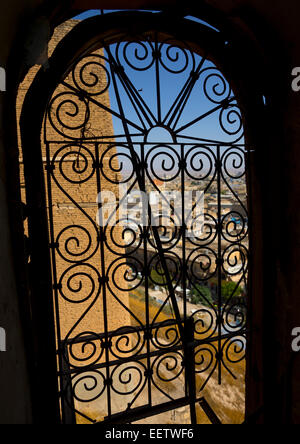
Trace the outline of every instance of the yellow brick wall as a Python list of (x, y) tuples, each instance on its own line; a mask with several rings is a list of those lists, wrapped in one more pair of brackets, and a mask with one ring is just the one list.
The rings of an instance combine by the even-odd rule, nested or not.
[[(68, 336), (73, 337), (84, 332), (103, 333), (103, 291), (99, 292), (97, 298), (97, 289), (99, 285), (97, 273), (93, 271), (92, 266), (102, 275), (102, 266), (100, 250), (97, 246), (97, 238), (96, 215), (98, 210), (96, 205), (97, 193), (97, 180), (95, 172), (88, 181), (80, 184), (69, 182), (63, 175), (76, 182), (85, 178), (93, 171), (91, 159), (87, 153), (86, 146), (95, 157), (95, 146), (86, 144), (79, 148), (78, 143), (74, 146), (66, 148), (57, 153), (70, 140), (56, 132), (47, 120), (47, 141), (54, 140), (59, 143), (50, 145), (48, 154), (51, 160), (56, 155), (55, 169), (53, 173), (57, 183), (53, 179), (51, 183), (54, 241), (58, 240), (64, 259), (56, 252), (56, 270), (58, 283), (71, 264), (65, 258), (72, 259), (71, 255), (66, 253), (65, 245), (75, 254), (85, 250), (89, 241), (84, 229), (91, 235), (92, 243), (87, 254), (80, 256), (84, 263), (72, 271), (79, 275), (70, 281), (68, 290), (66, 284), (72, 273), (68, 272), (63, 280), (63, 293), (73, 301), (85, 299), (89, 294), (92, 288), (91, 276), (96, 287), (92, 297), (85, 302), (78, 304), (64, 300), (60, 295), (59, 304), (61, 335), (62, 339)], [(109, 291), (107, 292), (108, 314), (108, 327), (110, 331), (130, 325), (130, 317), (128, 313), (116, 299), (120, 299), (124, 305), (128, 306), (128, 291), (121, 292), (112, 284), (112, 273), (109, 273), (109, 283), (115, 296)], [(106, 134), (113, 135), (113, 127), (111, 114), (90, 103), (90, 118), (86, 130), (85, 136)], [(83, 102), (78, 102), (80, 109), (78, 115), (74, 116), (74, 107), (71, 103), (64, 105), (61, 111), (70, 124), (80, 123), (85, 116), (85, 107)], [(34, 66), (20, 87), (17, 105), (19, 119), (25, 95), (40, 67)], [(72, 20), (57, 28), (49, 45), (49, 57), (60, 40), (76, 25), (76, 21)], [(122, 253), (121, 249), (114, 246), (108, 237), (108, 245), (114, 249), (115, 255), (106, 245), (104, 252), (106, 272), (114, 260), (118, 259), (118, 253)], [(105, 175), (101, 174), (101, 189), (113, 191), (118, 197), (118, 186), (106, 180)], [(126, 291), (126, 283), (122, 277), (126, 269), (126, 263), (115, 275), (116, 280)], [(20, 160), (22, 199), (26, 202), (22, 156), (20, 148)], [(118, 173), (110, 171), (106, 157), (104, 166), (105, 174), (114, 179), (118, 178)], [(107, 92), (96, 98), (110, 108), (109, 93)], [(114, 231), (115, 240), (122, 244), (120, 227)], [(54, 95), (69, 91), (66, 87), (59, 85)], [(47, 148), (42, 144), (42, 154), (46, 167)], [(71, 133), (80, 139), (81, 130), (71, 132), (66, 131), (67, 136)], [(99, 145), (100, 158), (108, 145)], [(89, 161), (86, 171), (83, 154), (87, 154)], [(70, 74), (66, 79), (69, 84), (75, 85)], [(118, 162), (116, 157), (113, 162), (113, 168), (118, 170)], [(90, 251), (96, 250), (94, 257), (88, 258)], [(116, 153), (113, 147), (107, 157)], [(58, 238), (59, 234), (68, 226), (67, 231)], [(104, 53), (100, 50), (95, 53), (96, 57)], [(55, 122), (54, 105), (51, 114)], [(104, 71), (99, 68), (99, 74), (103, 76)], [(20, 134), (18, 144), (21, 148)], [(82, 291), (75, 291), (79, 289), (82, 284)], [(57, 123), (58, 129), (62, 127)], [(74, 327), (82, 317), (78, 325)], [(83, 228), (76, 228), (75, 225)]]

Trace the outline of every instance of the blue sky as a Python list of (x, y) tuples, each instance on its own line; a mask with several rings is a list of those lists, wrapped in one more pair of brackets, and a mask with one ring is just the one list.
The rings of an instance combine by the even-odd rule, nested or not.
[[(154, 64), (150, 70), (140, 72), (131, 68), (126, 61), (120, 52), (120, 62), (125, 69), (126, 74), (139, 92), (140, 96), (147, 104), (154, 116), (157, 117), (156, 73)], [(170, 73), (160, 65), (161, 96), (162, 102), (162, 116), (166, 115), (181, 89), (187, 80), (193, 67), (190, 59), (187, 68), (182, 74), (176, 74)], [(205, 98), (203, 80), (199, 79), (195, 87), (188, 103), (176, 127), (181, 128), (201, 115), (214, 108), (219, 105)], [(230, 142), (235, 139), (231, 136), (229, 137), (222, 129), (219, 120), (220, 112), (215, 112), (200, 122), (188, 128), (179, 134), (185, 134), (191, 137), (199, 137), (212, 140), (218, 140), (226, 142)], [(228, 83), (226, 85), (226, 93), (222, 95), (224, 89), (224, 85), (220, 79), (213, 75), (216, 71), (214, 65), (210, 61), (206, 61), (201, 70), (208, 69), (207, 74), (209, 77), (207, 84), (209, 92), (215, 91), (217, 94), (213, 96), (218, 98), (220, 103), (230, 89)], [(135, 111), (130, 102), (127, 95), (119, 80), (118, 87), (122, 100), (126, 116), (129, 120), (141, 126), (140, 122)], [(148, 142), (172, 142), (168, 132), (157, 130), (155, 134), (151, 133), (151, 138)], [(129, 60), (137, 60), (135, 51), (137, 48), (139, 54), (143, 57), (143, 48), (132, 45), (128, 47), (127, 53)], [(110, 96), (111, 108), (118, 113), (119, 110), (114, 89), (111, 84), (109, 92)], [(124, 129), (120, 119), (113, 117), (114, 134), (124, 134)], [(100, 10), (88, 11), (76, 17), (81, 20), (100, 14)], [(233, 124), (228, 127), (238, 128), (240, 122), (236, 118), (233, 113), (229, 115)], [(178, 63), (184, 63), (185, 59), (183, 53), (178, 52)], [(201, 56), (194, 54), (196, 67), (201, 61)], [(116, 57), (116, 45), (111, 45), (112, 54)], [(171, 49), (171, 56), (176, 57), (176, 49)], [(136, 138), (135, 141), (143, 141), (143, 138)], [(130, 131), (137, 132), (131, 126)], [(186, 139), (177, 139), (182, 143)], [(151, 58), (152, 51), (150, 47), (149, 53)], [(175, 62), (174, 67), (178, 66)], [(201, 20), (196, 20), (203, 23)]]

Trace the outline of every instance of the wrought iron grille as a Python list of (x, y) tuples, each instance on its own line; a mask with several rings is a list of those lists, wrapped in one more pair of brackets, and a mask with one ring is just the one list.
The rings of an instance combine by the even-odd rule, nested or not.
[[(186, 44), (156, 31), (132, 37), (131, 33), (111, 43), (99, 42), (99, 49), (81, 57), (57, 87), (46, 112), (44, 122), (44, 146), (55, 308), (62, 422), (133, 422), (152, 415), (185, 406), (190, 408), (191, 422), (197, 422), (196, 402), (200, 404), (212, 422), (218, 420), (203, 397), (204, 390), (214, 377), (220, 385), (225, 372), (235, 378), (235, 366), (246, 357), (246, 298), (248, 271), (248, 220), (245, 187), (248, 150), (244, 142), (242, 116), (235, 96), (227, 80), (212, 62)], [(154, 208), (152, 199), (137, 201), (138, 192), (161, 199), (160, 206)], [(120, 216), (124, 202), (135, 211)], [(205, 201), (201, 211), (196, 212), (202, 195)], [(168, 198), (170, 190), (178, 193)]]

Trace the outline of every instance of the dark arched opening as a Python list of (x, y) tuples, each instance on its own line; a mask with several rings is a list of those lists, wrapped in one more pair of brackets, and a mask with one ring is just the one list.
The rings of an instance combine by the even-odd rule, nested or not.
[[(44, 180), (43, 163), (41, 156), (41, 147), (40, 134), (43, 127), (44, 116), (50, 100), (57, 86), (82, 54), (88, 54), (99, 46), (99, 39), (107, 44), (115, 42), (116, 35), (122, 35), (132, 29), (128, 23), (134, 24), (134, 34), (139, 35), (146, 32), (150, 35), (157, 30), (167, 36), (171, 36), (179, 40), (188, 41), (197, 54), (200, 48), (204, 47), (210, 57), (217, 65), (232, 83), (238, 103), (242, 110), (247, 143), (250, 152), (258, 149), (260, 132), (254, 133), (252, 125), (263, 108), (263, 100), (255, 85), (251, 85), (251, 89), (239, 71), (237, 57), (234, 47), (221, 32), (217, 34), (198, 24), (192, 24), (182, 19), (173, 19), (168, 21), (166, 14), (159, 15), (128, 13), (126, 17), (126, 26), (124, 26), (124, 14), (118, 14), (92, 19), (85, 23), (78, 25), (59, 47), (50, 61), (50, 69), (44, 72), (40, 72), (34, 82), (26, 98), (21, 122), (28, 205), (31, 209), (31, 214), (29, 219), (30, 237), (32, 243), (31, 264), (31, 272), (34, 278), (31, 282), (32, 296), (37, 305), (37, 313), (48, 313), (49, 319), (53, 316), (51, 264), (49, 252), (48, 229), (48, 217), (46, 211), (46, 193), (43, 189)], [(40, 294), (49, 295), (41, 302), (37, 302)], [(69, 54), (69, 62), (65, 63), (65, 54)], [(55, 347), (53, 333), (52, 338), (52, 351)], [(55, 373), (48, 372), (52, 375), (55, 386)], [(54, 358), (49, 368), (54, 368)], [(230, 105), (222, 103), (225, 109)], [(250, 305), (250, 314), (254, 310)], [(51, 344), (51, 336), (47, 337)], [(45, 358), (49, 359), (49, 352)], [(222, 154), (219, 153), (219, 162)]]

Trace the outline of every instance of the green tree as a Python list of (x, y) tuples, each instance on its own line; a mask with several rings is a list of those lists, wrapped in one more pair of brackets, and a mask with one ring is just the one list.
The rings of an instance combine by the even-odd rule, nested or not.
[(224, 301), (225, 302), (226, 302), (231, 298), (239, 298), (241, 297), (243, 293), (243, 289), (239, 286), (237, 288), (237, 284), (234, 282), (232, 282), (222, 281), (222, 297)]
[(208, 287), (197, 284), (193, 290), (192, 291), (192, 303), (197, 305), (200, 304), (208, 306), (213, 303), (211, 292), (209, 288)]
[(150, 279), (152, 286), (161, 286), (164, 288), (166, 288), (167, 279), (162, 269), (160, 267), (158, 270), (154, 269), (151, 270)]

